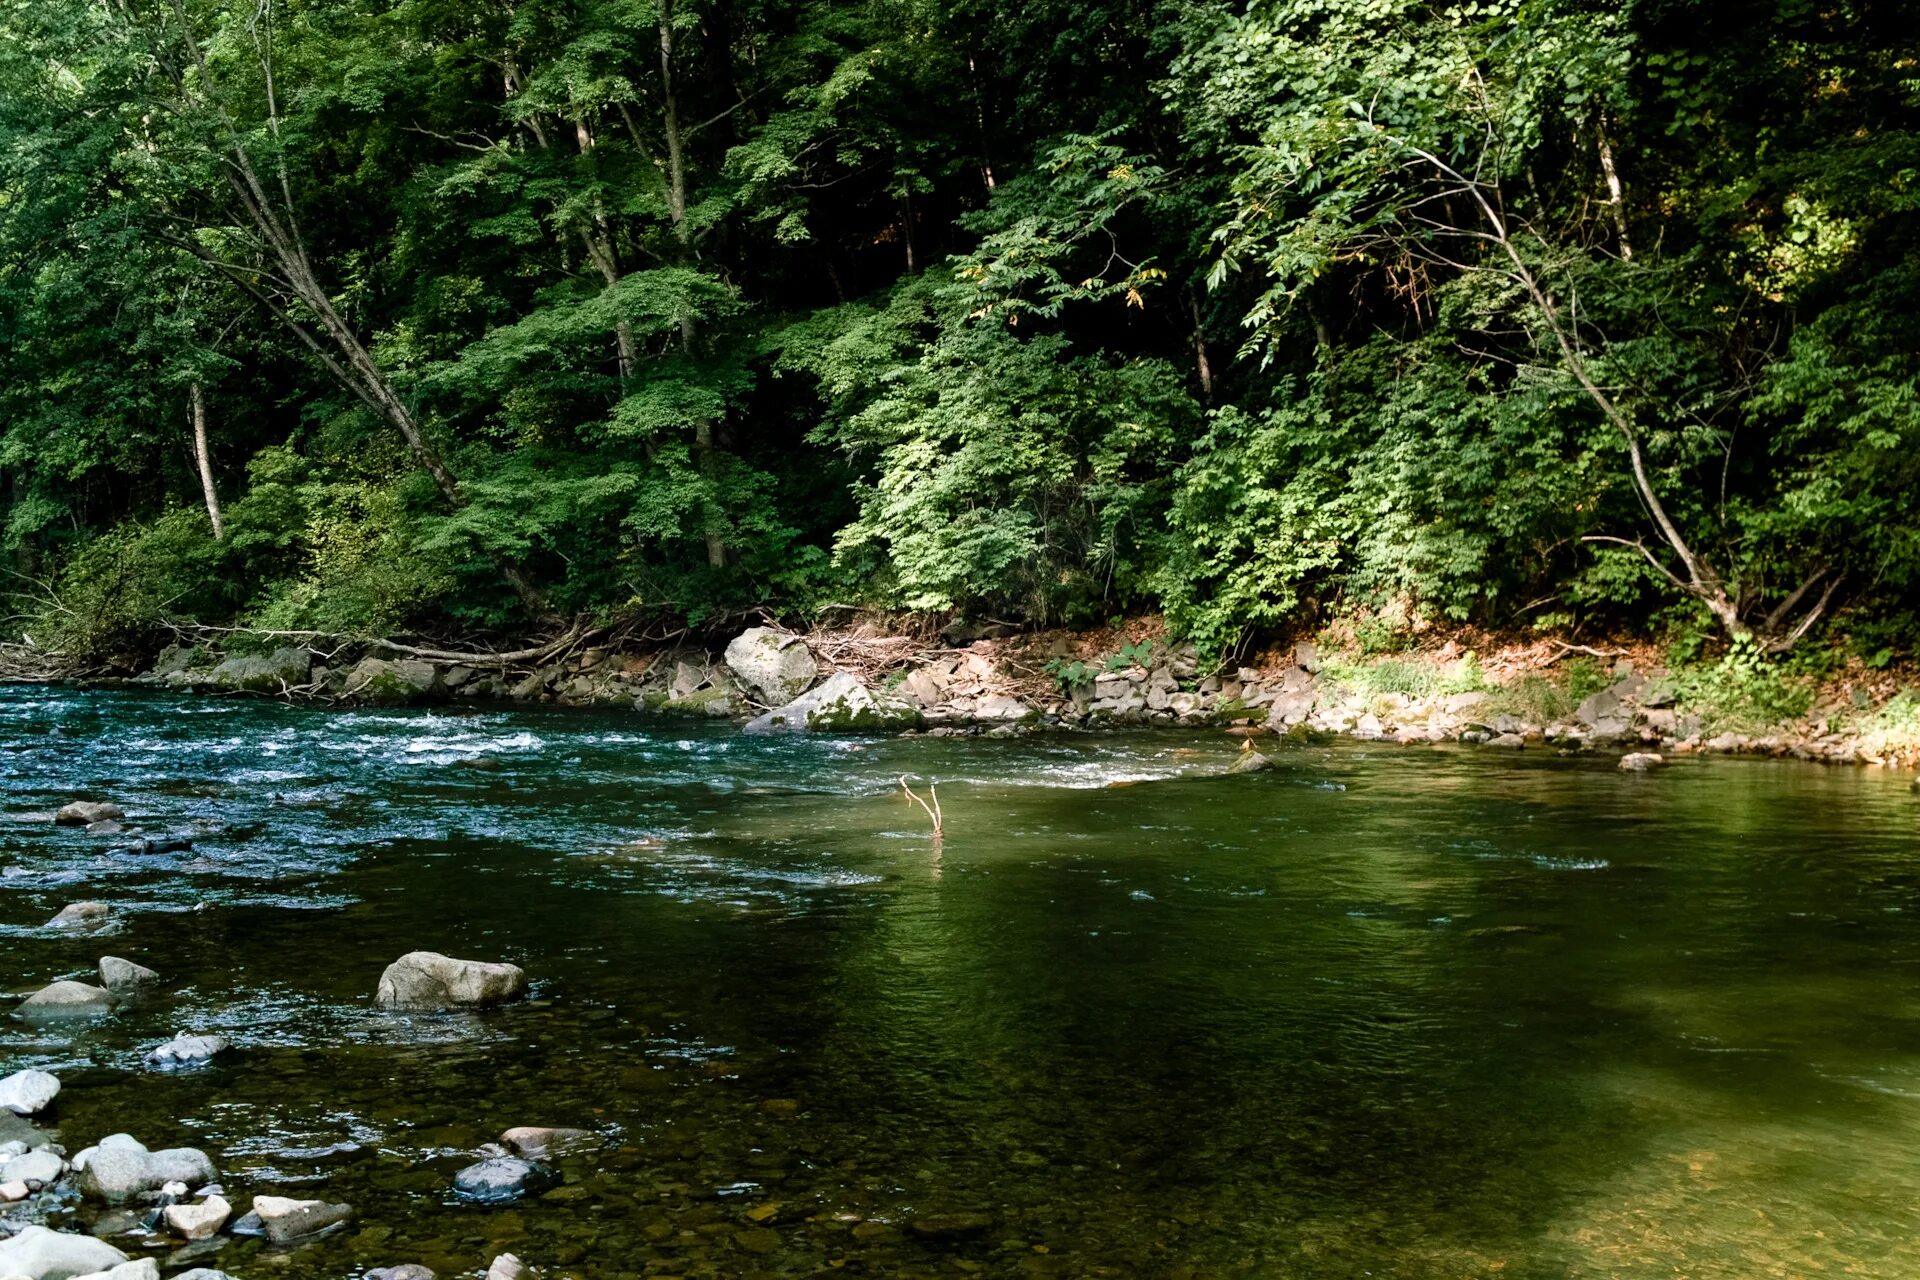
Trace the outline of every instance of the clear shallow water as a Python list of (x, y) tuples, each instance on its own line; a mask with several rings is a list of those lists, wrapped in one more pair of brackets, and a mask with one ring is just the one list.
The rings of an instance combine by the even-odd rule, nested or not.
[[(354, 1228), (287, 1255), (236, 1240), (214, 1260), (244, 1277), (332, 1278), (409, 1260), (458, 1276), (504, 1249), (579, 1276), (1591, 1276), (1920, 1275), (1920, 808), (1900, 777), (1748, 761), (1688, 760), (1652, 777), (1617, 774), (1609, 760), (1338, 744), (1285, 751), (1275, 772), (1221, 777), (1236, 744), (1214, 736), (1146, 735), (997, 741), (748, 739), (729, 730), (582, 711), (341, 712), (119, 693), (0, 688), (0, 974), (19, 993), (122, 954), (160, 970), (164, 991), (78, 1032), (0, 1020), (0, 1073), (39, 1064), (63, 1075), (57, 1127), (70, 1150), (116, 1131), (211, 1152), (233, 1200), (271, 1191), (353, 1202)], [(523, 964), (537, 984), (532, 1002), (480, 1015), (386, 1016), (369, 1002), (381, 968), (414, 947)], [(506, 1210), (453, 1206), (449, 1180), (476, 1146), (521, 1123), (603, 1127), (607, 1147), (563, 1162), (564, 1187)], [(106, 855), (114, 840), (10, 818), (82, 797), (116, 799), (148, 833), (197, 835), (187, 854)], [(222, 1031), (240, 1047), (211, 1070), (162, 1076), (139, 1070), (141, 1052), (176, 1031)], [(105, 938), (62, 937), (41, 927), (62, 904), (87, 897), (116, 904), (122, 925)], [(949, 833), (939, 849), (896, 789), (901, 772), (938, 778)], [(985, 1212), (992, 1227), (962, 1240), (926, 1240), (905, 1228), (917, 1215)]]

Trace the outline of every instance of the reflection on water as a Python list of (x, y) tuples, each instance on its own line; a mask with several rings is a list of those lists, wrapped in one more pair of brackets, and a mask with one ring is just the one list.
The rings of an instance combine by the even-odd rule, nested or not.
[[(1920, 827), (1903, 782), (1878, 775), (1743, 761), (1684, 761), (1655, 776), (1619, 775), (1606, 760), (1339, 745), (1285, 750), (1276, 771), (1223, 777), (1237, 743), (1186, 734), (1025, 740), (768, 740), (602, 712), (313, 712), (265, 703), (0, 689), (0, 801), (11, 818), (82, 797), (116, 799), (147, 832), (192, 835), (192, 850), (139, 857), (41, 819), (0, 822), (0, 934), (14, 991), (87, 970), (103, 950), (158, 968), (166, 989), (105, 1021), (69, 1031), (0, 1022), (0, 1073), (35, 1064), (61, 1072), (60, 1137), (73, 1150), (115, 1131), (211, 1151), (234, 1199), (271, 1191), (352, 1201), (354, 1229), (283, 1257), (236, 1240), (212, 1260), (242, 1275), (314, 1280), (412, 1260), (458, 1276), (504, 1249), (585, 1276), (955, 1275), (1312, 1277), (1902, 1275), (1920, 1271)], [(524, 964), (536, 983), (529, 1003), (481, 1015), (385, 1016), (369, 1004), (383, 965), (413, 947)], [(564, 1158), (561, 1187), (506, 1210), (453, 1205), (450, 1175), (505, 1127), (591, 1127), (603, 1145)], [(180, 1030), (222, 1033), (238, 1050), (207, 1071), (142, 1072), (142, 1050)], [(83, 897), (115, 904), (120, 931), (90, 940), (43, 927), (58, 907)], [(936, 849), (900, 774), (938, 780), (948, 835)]]

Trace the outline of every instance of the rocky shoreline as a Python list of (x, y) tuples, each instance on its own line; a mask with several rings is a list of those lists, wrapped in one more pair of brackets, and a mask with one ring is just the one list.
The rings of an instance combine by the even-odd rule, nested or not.
[[(260, 1192), (238, 1216), (213, 1158), (198, 1148), (151, 1149), (128, 1133), (111, 1133), (70, 1155), (57, 1122), (63, 1083), (57, 1074), (31, 1068), (0, 1076), (0, 1238), (0, 1278), (7, 1280), (161, 1280), (161, 1253), (175, 1280), (235, 1280), (227, 1271), (205, 1265), (237, 1237), (253, 1237), (276, 1249), (296, 1247), (338, 1232), (356, 1218), (353, 1205)], [(372, 1004), (381, 1011), (479, 1010), (524, 998), (529, 990), (525, 972), (511, 964), (456, 959), (433, 952), (412, 952), (391, 963), (382, 976)], [(475, 1162), (453, 1174), (450, 1192), (458, 1203), (492, 1206), (512, 1203), (558, 1186), (560, 1178), (550, 1159), (599, 1146), (601, 1135), (592, 1130), (519, 1126), (474, 1153)], [(97, 985), (69, 979), (53, 982), (20, 1002), (12, 1013), (46, 1039), (56, 1039), (139, 998), (163, 980), (159, 974), (125, 958), (100, 956)], [(183, 1035), (146, 1053), (144, 1064), (149, 1071), (194, 1070), (232, 1049), (223, 1035)], [(104, 926), (108, 912), (102, 904), (72, 903), (48, 927), (90, 933)], [(502, 1252), (487, 1263), (486, 1280), (525, 1280), (531, 1273), (516, 1255)], [(434, 1280), (435, 1272), (415, 1262), (367, 1271), (367, 1280)]]
[(1492, 748), (1633, 755), (1746, 754), (1830, 763), (1913, 767), (1920, 759), (1900, 744), (1877, 743), (1816, 711), (1798, 723), (1745, 733), (1718, 727), (1683, 703), (1666, 671), (1622, 659), (1601, 675), (1599, 687), (1555, 710), (1518, 695), (1516, 685), (1478, 678), (1471, 657), (1435, 660), (1428, 689), (1409, 692), (1374, 687), (1341, 655), (1324, 656), (1308, 641), (1254, 663), (1205, 671), (1192, 644), (1142, 641), (1102, 655), (1085, 636), (1072, 633), (961, 635), (926, 641), (896, 635), (802, 634), (755, 626), (712, 648), (694, 644), (646, 648), (585, 644), (525, 665), (434, 659), (373, 645), (322, 651), (289, 644), (267, 651), (233, 652), (207, 645), (171, 647), (130, 684), (217, 694), (249, 694), (344, 706), (395, 706), (497, 702), (629, 709), (644, 715), (735, 721), (747, 732), (886, 732), (1000, 737), (1152, 726), (1215, 728), (1241, 734), (1339, 735), (1405, 745), (1464, 742)]

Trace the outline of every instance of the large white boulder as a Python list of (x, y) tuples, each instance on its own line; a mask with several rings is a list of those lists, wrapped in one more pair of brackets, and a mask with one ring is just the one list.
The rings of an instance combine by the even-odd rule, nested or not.
[(61, 1084), (57, 1077), (47, 1072), (35, 1069), (19, 1071), (0, 1079), (0, 1107), (20, 1116), (34, 1115), (49, 1106), (60, 1092)]
[(767, 628), (752, 628), (738, 636), (726, 647), (725, 658), (737, 681), (766, 706), (783, 707), (804, 692), (819, 675), (818, 666), (803, 638)]
[(0, 1240), (0, 1276), (23, 1276), (31, 1280), (62, 1280), (107, 1271), (126, 1262), (128, 1257), (119, 1250), (90, 1236), (55, 1232), (43, 1226), (29, 1225), (10, 1238)]
[(380, 1007), (402, 1009), (430, 1009), (460, 1006), (488, 1006), (525, 996), (529, 986), (524, 971), (515, 965), (455, 959), (436, 953), (416, 950), (395, 961), (382, 973), (375, 999)]
[(748, 723), (743, 731), (757, 734), (812, 731), (829, 732), (885, 731), (916, 727), (923, 721), (919, 709), (908, 703), (874, 692), (851, 674), (843, 672), (829, 677), (826, 681), (787, 704)]

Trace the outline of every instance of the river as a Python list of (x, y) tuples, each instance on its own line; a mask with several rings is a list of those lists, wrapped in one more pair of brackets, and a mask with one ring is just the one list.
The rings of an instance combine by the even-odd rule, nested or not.
[[(0, 691), (0, 936), (7, 989), (21, 995), (117, 953), (160, 971), (161, 989), (98, 1023), (51, 1029), (0, 1018), (0, 1073), (43, 1066), (66, 1082), (53, 1119), (70, 1152), (115, 1131), (211, 1153), (237, 1206), (262, 1192), (351, 1202), (351, 1228), (287, 1253), (237, 1238), (200, 1258), (244, 1279), (318, 1280), (404, 1262), (475, 1275), (503, 1249), (562, 1276), (1401, 1277), (1920, 1275), (1920, 826), (1903, 777), (1742, 759), (1686, 759), (1651, 775), (1620, 774), (1606, 758), (1343, 743), (1277, 748), (1275, 770), (1225, 776), (1238, 744), (1225, 736), (1142, 733), (989, 740), (745, 738), (732, 729), (581, 710), (341, 711), (109, 691)], [(413, 948), (523, 965), (535, 984), (528, 1002), (478, 1014), (384, 1014), (370, 999), (384, 965)], [(605, 1145), (560, 1161), (563, 1186), (505, 1209), (456, 1204), (451, 1175), (513, 1125), (592, 1126)], [(43, 815), (72, 798), (114, 799), (146, 832), (193, 837), (191, 851), (135, 857)], [(199, 1072), (153, 1073), (141, 1054), (178, 1031), (224, 1033), (236, 1049)], [(61, 905), (83, 898), (113, 904), (114, 931), (88, 938), (44, 927)], [(946, 838), (898, 791), (901, 774), (938, 781)], [(54, 1225), (84, 1230), (97, 1208), (56, 1212)]]

